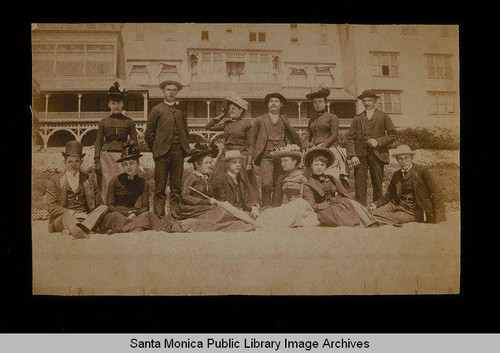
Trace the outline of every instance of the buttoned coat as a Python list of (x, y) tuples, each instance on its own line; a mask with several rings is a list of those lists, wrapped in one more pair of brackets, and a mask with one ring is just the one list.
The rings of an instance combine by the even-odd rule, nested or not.
[[(268, 113), (264, 114), (264, 115), (257, 117), (250, 130), (249, 135), (249, 145), (247, 161), (247, 165), (252, 163), (254, 160), (255, 165), (260, 165), (260, 162), (265, 151), (268, 139), (268, 132), (270, 128), (270, 124), (272, 124), (271, 119)], [(287, 144), (297, 144), (302, 150), (302, 143), (299, 135), (295, 129), (290, 124), (284, 115), (280, 115), (279, 118), (283, 123), (285, 127), (285, 139)]]
[[(328, 148), (332, 145), (338, 142), (339, 132), (339, 124), (338, 117), (334, 114), (328, 113), (330, 112), (326, 112), (318, 116), (309, 120), (308, 129), (309, 134), (308, 139), (308, 148), (321, 143), (325, 146), (322, 147)], [(313, 129), (313, 123), (315, 124)]]
[[(441, 190), (435, 179), (431, 173), (426, 167), (414, 164), (410, 173), (413, 173), (413, 188), (415, 195), (417, 204), (420, 208), (416, 214), (417, 222), (424, 222), (424, 211), (426, 216), (425, 223), (438, 223), (446, 220), (446, 212), (443, 195)], [(401, 201), (403, 176), (400, 169), (393, 174), (385, 195), (374, 204), (378, 207), (382, 206), (390, 202), (399, 205)]]
[(349, 159), (354, 156), (360, 158), (365, 155), (365, 136), (376, 139), (378, 143), (378, 145), (372, 149), (376, 157), (381, 161), (387, 165), (390, 161), (388, 146), (396, 141), (398, 137), (398, 135), (394, 125), (389, 115), (377, 109), (376, 108), (372, 117), (373, 121), (373, 129), (370, 131), (365, 131), (363, 120), (367, 120), (366, 110), (354, 117), (346, 137), (346, 144), (347, 158)]
[(251, 198), (242, 181), (240, 181), (237, 185), (233, 179), (232, 179), (227, 172), (219, 174), (213, 179), (211, 181), (214, 194), (214, 198), (220, 201), (226, 201), (235, 206), (237, 206), (237, 193), (239, 188), (241, 198), (241, 205), (243, 210), (247, 211), (251, 211), (252, 202)]
[[(54, 232), (54, 223), (55, 219), (71, 209), (67, 209), (67, 193), (68, 183), (65, 171), (51, 176), (47, 182), (46, 193), (46, 202), (48, 207), (49, 221), (49, 231)], [(98, 188), (96, 179), (93, 173), (90, 177), (87, 173), (80, 172), (79, 181), (83, 186), (86, 198), (87, 209), (87, 213), (89, 213), (99, 206), (103, 204), (100, 193)]]
[(172, 144), (174, 123), (176, 125), (184, 157), (190, 155), (190, 150), (188, 138), (188, 129), (187, 120), (183, 112), (175, 106), (171, 107), (164, 102), (161, 102), (152, 108), (148, 118), (146, 130), (144, 136), (146, 142), (150, 150), (153, 154), (153, 158), (155, 158), (163, 155), (169, 151)]

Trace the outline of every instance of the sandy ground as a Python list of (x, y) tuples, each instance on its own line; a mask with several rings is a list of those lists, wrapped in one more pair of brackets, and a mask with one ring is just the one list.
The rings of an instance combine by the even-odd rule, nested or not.
[(90, 239), (76, 240), (58, 233), (48, 233), (46, 221), (32, 221), (33, 259), (33, 294), (76, 295), (211, 295), (234, 294), (273, 295), (455, 294), (460, 292), (460, 214), (456, 211), (448, 214), (448, 221), (437, 225), (411, 223), (399, 228), (388, 226), (370, 229), (340, 227), (336, 228), (313, 227), (309, 228), (259, 230), (246, 233), (198, 233), (188, 234), (147, 231), (146, 232), (109, 235), (94, 234)]

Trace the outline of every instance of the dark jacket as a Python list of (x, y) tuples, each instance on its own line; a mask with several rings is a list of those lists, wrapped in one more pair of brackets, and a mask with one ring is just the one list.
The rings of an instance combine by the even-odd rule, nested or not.
[[(46, 201), (48, 209), (49, 219), (49, 231), (54, 232), (54, 220), (69, 210), (67, 207), (67, 192), (68, 184), (65, 172), (63, 172), (51, 176), (47, 182), (46, 193)], [(102, 204), (101, 194), (98, 188), (95, 173), (90, 176), (86, 173), (80, 172), (79, 180), (84, 189), (86, 200), (87, 213), (89, 213)]]
[[(267, 114), (257, 117), (249, 132), (249, 145), (247, 161), (247, 165), (251, 164), (253, 160), (256, 165), (260, 165), (261, 159), (265, 151), (268, 139), (268, 135), (267, 131), (269, 130), (271, 122), (269, 114)], [(295, 129), (289, 123), (285, 116), (280, 115), (279, 119), (281, 119), (285, 127), (285, 139), (287, 144), (295, 144), (302, 148), (302, 143), (299, 135)]]
[(308, 139), (308, 148), (322, 143), (324, 146), (322, 147), (328, 148), (332, 145), (338, 142), (339, 132), (339, 124), (338, 117), (334, 114), (327, 112), (325, 112), (319, 116), (314, 117), (309, 120), (308, 129), (309, 134)]
[[(446, 211), (442, 192), (435, 179), (426, 167), (414, 164), (410, 172), (413, 173), (413, 188), (416, 198), (416, 202), (420, 209), (416, 215), (418, 222), (424, 222), (424, 211), (426, 215), (426, 223), (438, 223), (446, 220)], [(374, 204), (379, 207), (391, 202), (399, 206), (402, 190), (402, 182), (403, 178), (401, 170), (397, 170), (393, 175), (385, 195)]]
[(146, 130), (144, 136), (146, 142), (150, 150), (153, 154), (153, 158), (161, 156), (168, 152), (172, 144), (174, 123), (176, 124), (179, 137), (180, 144), (182, 148), (184, 156), (188, 156), (190, 153), (190, 149), (188, 139), (188, 129), (187, 120), (183, 112), (175, 106), (171, 107), (164, 102), (161, 102), (152, 108), (148, 118)]
[(130, 211), (137, 215), (149, 211), (149, 185), (145, 179), (137, 175), (135, 176), (133, 181), (129, 181), (125, 172), (112, 178), (109, 183), (106, 200), (107, 205), (109, 208), (110, 212), (119, 212), (128, 217)]
[(100, 158), (101, 151), (117, 151), (121, 152), (127, 141), (128, 137), (136, 143), (138, 143), (136, 125), (133, 119), (120, 114), (116, 117), (111, 115), (101, 120), (98, 125), (98, 130), (95, 145), (94, 158)]
[[(251, 211), (252, 201), (250, 196), (243, 183), (240, 179), (238, 186), (234, 181), (228, 174), (227, 172), (218, 174), (211, 182), (214, 194), (214, 198), (220, 201), (226, 201), (233, 205), (246, 211)], [(238, 204), (237, 195), (238, 188), (241, 196)]]
[(378, 146), (372, 149), (379, 160), (386, 164), (390, 163), (389, 151), (387, 146), (397, 141), (398, 135), (393, 123), (389, 115), (376, 109), (372, 118), (374, 120), (373, 129), (370, 131), (365, 131), (364, 123), (366, 120), (366, 110), (354, 117), (346, 137), (346, 144), (347, 158), (349, 159), (354, 156), (360, 158), (365, 156), (365, 139), (370, 138), (375, 138), (378, 142)]
[[(318, 181), (311, 177), (307, 181), (304, 185), (303, 190), (303, 198), (307, 200), (316, 213), (330, 206), (330, 202), (326, 198), (326, 194), (321, 185)], [(330, 175), (326, 175), (330, 180), (332, 195), (333, 196), (337, 193), (349, 198), (350, 198), (349, 192), (345, 189), (340, 180)]]

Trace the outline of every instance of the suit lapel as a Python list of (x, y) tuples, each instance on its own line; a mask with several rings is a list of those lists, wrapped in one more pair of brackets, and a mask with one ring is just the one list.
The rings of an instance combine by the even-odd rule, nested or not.
[(396, 193), (398, 200), (400, 199), (402, 192), (402, 180), (403, 178), (401, 170), (398, 170), (398, 175), (396, 185)]
[(67, 189), (68, 185), (66, 176), (65, 172), (63, 172), (60, 177), (60, 195), (59, 195), (61, 203), (65, 208), (67, 205)]
[(324, 197), (325, 194), (323, 189), (319, 183), (314, 179), (312, 177), (305, 183), (308, 185), (312, 188), (322, 197)]

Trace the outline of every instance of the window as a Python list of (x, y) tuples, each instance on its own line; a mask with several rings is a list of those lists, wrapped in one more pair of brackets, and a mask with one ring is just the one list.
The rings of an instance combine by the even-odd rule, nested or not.
[(161, 82), (167, 80), (177, 80), (179, 77), (177, 67), (176, 65), (164, 64), (162, 64), (162, 67), (159, 76), (159, 82)]
[(39, 44), (33, 44), (33, 67), (35, 75), (50, 75), (73, 76), (99, 76), (114, 75), (114, 71), (115, 49), (114, 45), (84, 44), (61, 45)]
[(264, 32), (249, 32), (249, 41), (254, 42), (258, 41), (257, 40), (257, 38), (259, 42), (265, 42), (266, 40), (266, 33)]
[(327, 44), (327, 26), (325, 25), (320, 25), (320, 44)]
[(147, 66), (145, 65), (133, 65), (129, 77), (130, 75), (130, 81), (140, 85), (146, 85), (150, 84), (150, 77)]
[(291, 42), (295, 43), (298, 42), (298, 31), (297, 24), (290, 24), (290, 28)]
[(257, 40), (257, 36), (256, 32), (250, 32), (249, 35), (249, 41), (255, 42)]
[(416, 25), (405, 25), (401, 27), (401, 34), (406, 35), (416, 35), (418, 34), (417, 27)]
[(261, 42), (265, 42), (266, 40), (266, 33), (264, 32), (259, 32), (258, 35), (258, 41)]
[(447, 115), (456, 113), (455, 108), (455, 92), (428, 92), (429, 98), (430, 100), (431, 114), (436, 115)]
[(315, 85), (317, 86), (328, 87), (333, 87), (334, 85), (334, 78), (332, 73), (333, 69), (333, 67), (316, 67)]
[(228, 78), (231, 83), (239, 83), (241, 77), (241, 81), (244, 74), (245, 64), (245, 62), (238, 62), (226, 61), (226, 73)]
[(451, 79), (451, 55), (427, 55), (428, 77), (438, 79)]
[(144, 40), (144, 25), (142, 24), (136, 24), (136, 36), (135, 40), (141, 41)]
[(198, 70), (199, 72), (198, 63), (198, 58), (197, 56), (193, 54), (190, 58), (190, 62), (191, 80), (194, 82), (199, 82), (199, 77)]
[(372, 76), (394, 77), (399, 77), (398, 62), (398, 53), (371, 53), (372, 57)]
[(380, 91), (376, 93), (380, 94), (380, 97), (377, 102), (376, 108), (387, 113), (393, 113), (400, 114), (402, 113), (401, 104), (401, 92), (397, 91)]
[(208, 41), (209, 39), (209, 31), (201, 31), (201, 40)]

